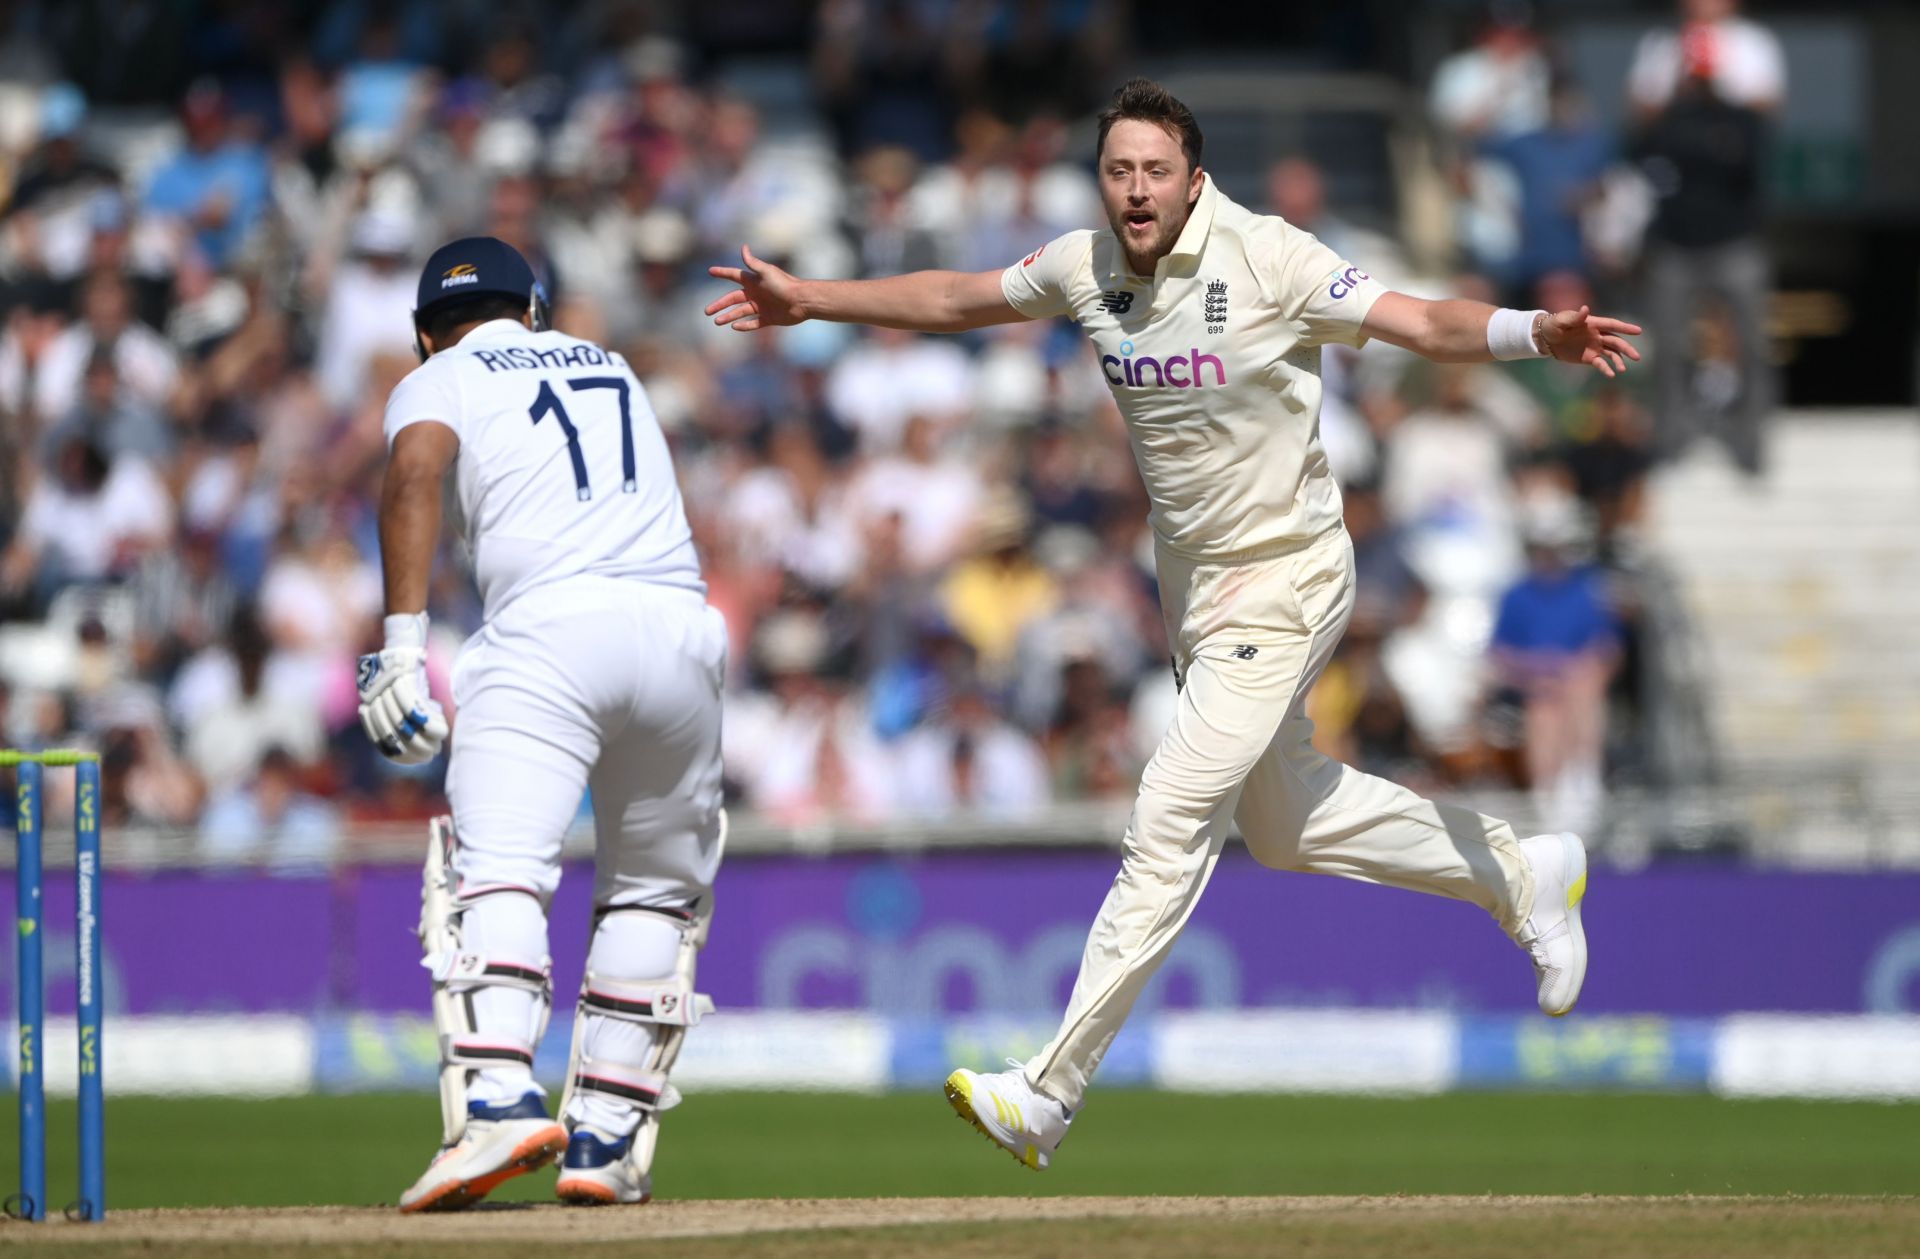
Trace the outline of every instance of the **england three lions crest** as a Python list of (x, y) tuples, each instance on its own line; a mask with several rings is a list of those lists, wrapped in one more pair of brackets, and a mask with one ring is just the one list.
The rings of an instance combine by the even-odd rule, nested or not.
[[(1226, 322), (1228, 310), (1227, 283), (1222, 280), (1209, 281), (1204, 301), (1204, 318), (1209, 325), (1222, 325)], [(1211, 332), (1219, 328), (1210, 328)]]

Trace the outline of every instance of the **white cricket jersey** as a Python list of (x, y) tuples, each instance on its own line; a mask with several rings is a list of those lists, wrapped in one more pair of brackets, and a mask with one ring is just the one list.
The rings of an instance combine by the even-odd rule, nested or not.
[(529, 590), (583, 574), (706, 592), (664, 436), (643, 389), (622, 356), (558, 331), (534, 333), (513, 319), (484, 322), (449, 350), (437, 353), (398, 384), (386, 405), (385, 430), (389, 445), (408, 424), (436, 420), (457, 434), (457, 527), (471, 551), (476, 580), (489, 618)]
[(1137, 463), (1151, 501), (1150, 521), (1164, 546), (1179, 555), (1212, 563), (1248, 559), (1314, 539), (1341, 523), (1341, 501), (1319, 437), (1320, 347), (1327, 343), (1364, 344), (1361, 323), (1385, 288), (1310, 235), (1273, 216), (1256, 215), (1228, 199), (1204, 176), (1204, 188), (1175, 246), (1150, 278), (1133, 275), (1111, 229), (1067, 232), (1005, 271), (1002, 290), (1014, 308), (1033, 319), (1068, 315), (1086, 329), (1127, 426)]

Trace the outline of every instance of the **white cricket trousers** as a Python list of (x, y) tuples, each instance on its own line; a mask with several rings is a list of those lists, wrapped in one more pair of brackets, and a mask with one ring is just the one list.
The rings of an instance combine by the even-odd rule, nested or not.
[(489, 621), (463, 646), (451, 680), (456, 709), (447, 788), (458, 842), (456, 865), (463, 887), (502, 884), (530, 889), (545, 903), (557, 887), (562, 841), (590, 787), (596, 833), (594, 905), (683, 905), (708, 893), (721, 856), (720, 702), (727, 638), (721, 614), (693, 592), (597, 578), (576, 578), (525, 594)]
[[(606, 915), (607, 909), (640, 906), (693, 912), (700, 942), (711, 910), (711, 889), (724, 845), (720, 749), (721, 701), (727, 642), (722, 616), (694, 592), (595, 578), (576, 578), (525, 594), (489, 621), (461, 650), (451, 683), (456, 706), (448, 784), (456, 837), (455, 866), (463, 896), (487, 887), (519, 889), (533, 894), (477, 896), (463, 916), (464, 947), (495, 959), (543, 969), (549, 955), (546, 907), (559, 883), (562, 841), (590, 787), (596, 837), (589, 968), (595, 975), (634, 982), (662, 981), (676, 975), (684, 936), (675, 918), (650, 914)], [(504, 1043), (532, 1044), (544, 1020), (544, 1009), (527, 990), (498, 986), (470, 997), (476, 1030)], [(585, 1014), (583, 1053), (598, 1062), (637, 1071), (653, 1069), (653, 1036), (644, 1026)], [(535, 1086), (527, 1067), (511, 1064), (476, 1072), (468, 1093), (474, 1101), (509, 1101)], [(580, 1094), (569, 1114), (617, 1137), (633, 1130), (640, 1113), (630, 1106)]]
[(1268, 867), (1336, 875), (1460, 899), (1479, 905), (1511, 932), (1531, 911), (1532, 881), (1510, 825), (1460, 808), (1432, 803), (1393, 783), (1347, 768), (1314, 750), (1303, 700), (1347, 627), (1354, 601), (1352, 547), (1343, 527), (1287, 553), (1242, 563), (1201, 564), (1160, 549), (1157, 558), (1163, 611), (1182, 686), (1173, 721), (1145, 769), (1124, 843), (1122, 866), (1093, 925), (1062, 1027), (1053, 1041), (1025, 1066), (1029, 1083), (1072, 1109), (1080, 1105), (1087, 1085), (1142, 989), (1162, 962), (1197, 903), (1235, 821), (1254, 857)]

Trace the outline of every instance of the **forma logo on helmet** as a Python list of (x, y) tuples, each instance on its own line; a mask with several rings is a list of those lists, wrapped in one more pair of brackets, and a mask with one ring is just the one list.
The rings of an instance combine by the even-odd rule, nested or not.
[(497, 238), (484, 236), (458, 239), (436, 249), (424, 266), (418, 285), (414, 315), (417, 353), (422, 361), (454, 342), (453, 332), (462, 326), (500, 317), (519, 318), (531, 331), (544, 331), (552, 326), (546, 293), (528, 262), (513, 246)]

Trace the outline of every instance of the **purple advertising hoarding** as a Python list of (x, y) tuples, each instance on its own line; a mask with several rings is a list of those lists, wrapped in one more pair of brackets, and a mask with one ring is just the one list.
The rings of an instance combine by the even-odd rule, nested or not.
[[(1107, 852), (1033, 851), (886, 856), (742, 858), (724, 868), (699, 982), (725, 1008), (856, 1008), (904, 1016), (983, 1010), (1024, 1015), (1058, 1010), (1073, 980), (1082, 942), (1118, 861)], [(1848, 1013), (1920, 1011), (1920, 874), (1817, 875), (1681, 866), (1627, 874), (1595, 870), (1586, 909), (1593, 959), (1581, 1012), (1707, 1016), (1751, 1010)], [(413, 932), (418, 910), (418, 873), (380, 866), (306, 879), (196, 872), (109, 876), (103, 893), (108, 1003), (115, 1013), (425, 1012), (428, 990)], [(1271, 873), (1237, 851), (1226, 857), (1147, 1003), (1216, 1008), (1247, 1006), (1420, 1008), (1469, 1013), (1524, 1013), (1534, 1007), (1528, 962), (1477, 908), (1339, 879)], [(554, 906), (553, 950), (562, 1009), (578, 983), (585, 940), (589, 870), (570, 869)], [(72, 1010), (72, 878), (48, 870), (45, 916), (50, 1007)], [(0, 982), (11, 1010), (11, 963)]]

